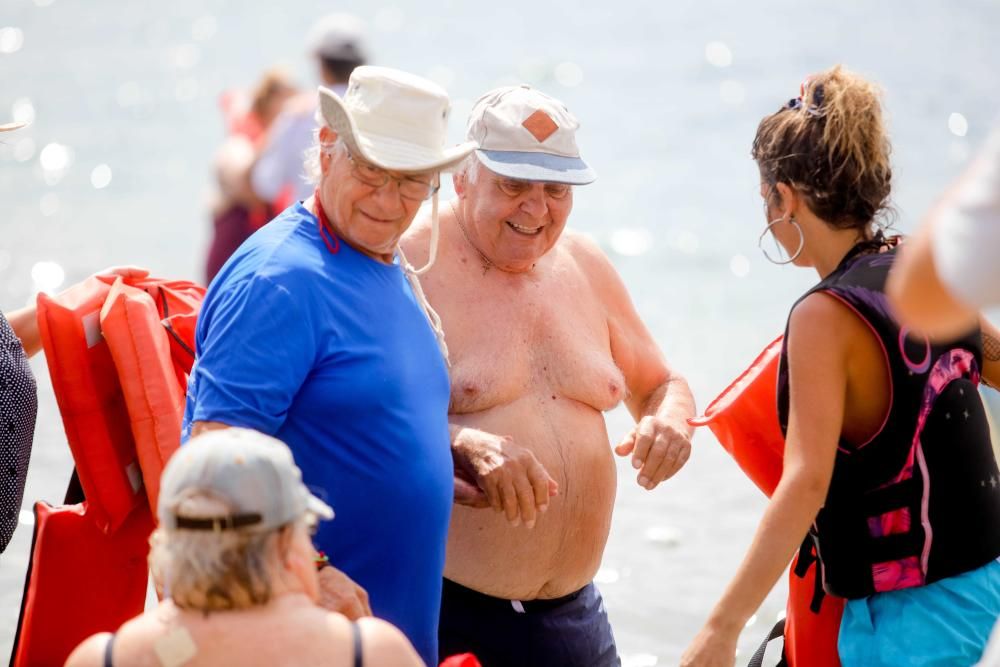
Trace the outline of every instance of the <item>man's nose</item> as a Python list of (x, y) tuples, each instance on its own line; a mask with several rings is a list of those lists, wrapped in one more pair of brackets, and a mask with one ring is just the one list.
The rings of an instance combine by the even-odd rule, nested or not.
[(403, 214), (404, 208), (401, 196), (399, 190), (399, 182), (393, 178), (389, 178), (385, 184), (375, 190), (371, 195), (387, 218), (392, 217), (397, 217)]
[(527, 214), (537, 219), (545, 217), (548, 211), (548, 206), (543, 184), (534, 184), (531, 188), (525, 195), (520, 208)]

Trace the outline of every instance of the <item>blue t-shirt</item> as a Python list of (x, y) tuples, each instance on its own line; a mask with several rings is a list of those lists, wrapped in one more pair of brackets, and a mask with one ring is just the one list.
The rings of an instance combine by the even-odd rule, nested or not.
[(309, 487), (335, 509), (336, 519), (321, 523), (315, 542), (335, 564), (368, 591), (373, 612), (403, 630), (427, 664), (437, 664), (437, 632), (447, 529), (453, 497), (453, 470), (448, 430), (449, 379), (432, 330), (400, 266), (381, 264), (341, 242), (336, 253), (331, 252), (320, 235), (317, 218), (297, 203), (249, 238), (223, 267), (206, 294), (196, 330), (197, 358), (189, 380), (183, 430), (185, 441), (194, 421), (215, 421), (252, 428), (277, 437), (289, 445)]

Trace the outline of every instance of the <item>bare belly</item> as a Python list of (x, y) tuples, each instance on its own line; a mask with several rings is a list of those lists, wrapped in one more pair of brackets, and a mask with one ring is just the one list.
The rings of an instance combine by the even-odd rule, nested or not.
[(562, 396), (529, 394), (512, 403), (471, 414), (452, 416), (450, 421), (512, 438), (517, 445), (529, 447), (559, 486), (559, 491), (532, 529), (510, 526), (504, 515), (489, 508), (479, 510), (455, 505), (449, 533), (445, 576), (462, 585), (496, 597), (524, 600), (560, 597), (580, 588), (592, 579), (600, 563), (609, 532), (616, 489), (616, 473), (603, 415), (595, 408)]

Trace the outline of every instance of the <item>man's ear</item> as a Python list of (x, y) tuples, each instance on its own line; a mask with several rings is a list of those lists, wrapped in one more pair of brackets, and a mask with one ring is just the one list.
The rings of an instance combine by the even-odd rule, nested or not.
[(452, 174), (453, 186), (456, 193), (460, 199), (464, 198), (466, 182), (466, 171), (457, 171)]
[(320, 144), (332, 144), (337, 140), (338, 134), (328, 126), (321, 126), (319, 133)]

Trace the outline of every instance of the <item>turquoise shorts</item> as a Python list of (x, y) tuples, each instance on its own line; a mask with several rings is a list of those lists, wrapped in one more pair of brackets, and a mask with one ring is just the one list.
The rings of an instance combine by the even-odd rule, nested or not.
[(972, 571), (924, 586), (883, 593), (847, 602), (839, 635), (838, 649), (843, 667), (889, 667), (919, 665), (923, 667), (968, 667), (978, 661), (983, 652), (991, 631), (1000, 613), (1000, 559)]

